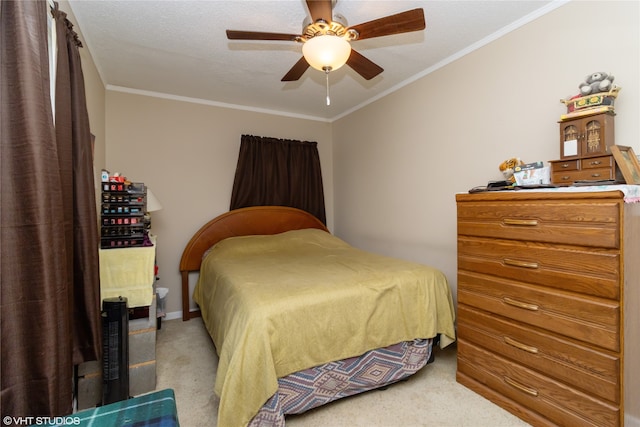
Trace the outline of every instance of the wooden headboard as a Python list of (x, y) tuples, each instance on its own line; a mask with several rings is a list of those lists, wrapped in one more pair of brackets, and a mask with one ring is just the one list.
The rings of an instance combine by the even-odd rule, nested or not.
[(201, 316), (199, 311), (190, 312), (189, 277), (190, 272), (199, 271), (204, 253), (217, 242), (229, 237), (249, 235), (268, 235), (281, 233), (286, 231), (310, 228), (320, 229), (328, 232), (326, 226), (314, 216), (307, 212), (296, 208), (277, 206), (257, 206), (238, 209), (227, 212), (209, 221), (196, 232), (185, 247), (180, 263), (180, 270), (182, 277), (182, 285), (183, 319), (185, 321), (191, 318)]

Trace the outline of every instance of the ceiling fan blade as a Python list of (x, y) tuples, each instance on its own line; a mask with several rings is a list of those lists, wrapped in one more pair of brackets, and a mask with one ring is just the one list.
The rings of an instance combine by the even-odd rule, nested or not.
[(289, 81), (295, 81), (299, 79), (309, 67), (308, 61), (303, 57), (287, 72), (287, 74), (280, 80), (284, 82)]
[(347, 63), (351, 68), (367, 80), (369, 80), (375, 77), (383, 71), (385, 70), (379, 66), (368, 59), (354, 50), (352, 49), (349, 57)]
[(415, 9), (388, 16), (350, 27), (349, 28), (357, 31), (359, 35), (357, 40), (403, 33), (422, 30), (426, 27), (423, 8)]
[(274, 33), (266, 32), (242, 31), (230, 30), (226, 30), (227, 38), (233, 40), (270, 40), (293, 41), (297, 41), (300, 36), (293, 34)]
[(328, 23), (333, 20), (332, 9), (332, 0), (306, 0), (307, 5), (313, 22), (319, 21), (319, 19), (323, 20)]

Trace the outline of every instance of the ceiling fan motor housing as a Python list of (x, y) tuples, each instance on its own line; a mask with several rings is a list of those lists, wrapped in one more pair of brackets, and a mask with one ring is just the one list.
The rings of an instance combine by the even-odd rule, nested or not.
[(301, 38), (303, 42), (317, 36), (324, 35), (333, 35), (344, 38), (350, 41), (353, 41), (357, 39), (359, 34), (356, 30), (350, 29), (346, 29), (348, 25), (346, 19), (341, 15), (335, 14), (332, 22), (327, 22), (324, 20), (320, 19), (312, 23), (310, 18), (304, 18), (302, 36)]

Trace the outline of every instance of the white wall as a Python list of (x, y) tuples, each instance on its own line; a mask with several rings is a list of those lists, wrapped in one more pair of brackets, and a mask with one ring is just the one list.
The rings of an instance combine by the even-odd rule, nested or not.
[(182, 252), (192, 235), (209, 220), (229, 209), (232, 188), (242, 134), (313, 141), (317, 141), (325, 189), (327, 226), (333, 228), (333, 208), (332, 149), (329, 123), (232, 109), (111, 90), (107, 90), (106, 104), (107, 137), (106, 164), (111, 173), (120, 172), (132, 181), (145, 183), (163, 205), (163, 210), (152, 213), (152, 232), (157, 235), (157, 257), (160, 279), (156, 285), (168, 288), (167, 307), (168, 313), (181, 311), (181, 283), (179, 264)]
[(558, 100), (577, 93), (577, 86), (586, 74), (599, 70), (613, 72), (622, 89), (616, 104), (616, 138), (619, 145), (630, 145), (640, 152), (639, 110), (638, 2), (594, 2), (574, 1), (445, 66), (406, 87), (331, 124), (109, 90), (106, 97), (106, 165), (111, 172), (118, 171), (149, 186), (166, 208), (153, 215), (153, 230), (159, 237), (160, 286), (169, 287), (168, 311), (181, 310), (178, 265), (182, 249), (194, 231), (207, 220), (227, 210), (241, 133), (318, 141), (324, 175), (329, 227), (339, 236), (361, 248), (434, 265), (444, 271), (456, 291), (456, 251), (455, 194), (500, 177), (497, 164), (515, 155), (526, 161), (550, 160), (559, 158), (558, 118), (565, 108)]
[(622, 89), (616, 104), (616, 137), (618, 145), (628, 145), (640, 152), (639, 110), (639, 35), (638, 2), (574, 1), (443, 67), (404, 88), (331, 124), (110, 90), (106, 93), (106, 167), (148, 184), (166, 208), (153, 215), (153, 229), (159, 240), (160, 285), (170, 288), (168, 311), (181, 310), (178, 265), (181, 252), (192, 233), (205, 221), (227, 210), (241, 133), (318, 141), (325, 182), (328, 222), (334, 233), (358, 247), (433, 265), (443, 270), (456, 291), (456, 251), (455, 194), (500, 177), (497, 164), (515, 155), (526, 161), (550, 160), (559, 158), (558, 118), (565, 108), (558, 100), (577, 93), (577, 84), (588, 74), (598, 70), (613, 72)]
[(588, 73), (607, 70), (615, 75), (615, 83), (622, 87), (616, 103), (616, 144), (632, 146), (640, 155), (639, 2), (596, 2), (574, 1), (451, 63), (404, 88), (334, 123), (333, 127), (335, 200), (335, 233), (357, 247), (434, 265), (446, 273), (455, 293), (456, 287), (456, 215), (455, 194), (501, 177), (498, 166), (505, 159), (519, 157), (526, 162), (559, 159), (559, 115), (567, 111), (559, 100), (578, 93), (577, 86)]

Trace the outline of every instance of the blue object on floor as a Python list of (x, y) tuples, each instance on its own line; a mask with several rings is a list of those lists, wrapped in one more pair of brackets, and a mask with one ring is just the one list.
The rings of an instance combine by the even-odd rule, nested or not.
[(69, 427), (69, 425), (90, 427), (179, 427), (175, 396), (172, 389), (166, 389), (95, 408), (84, 410), (68, 416), (52, 418), (53, 423), (48, 426)]

